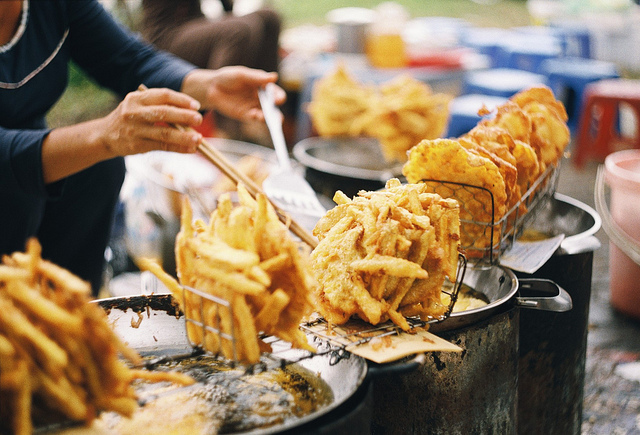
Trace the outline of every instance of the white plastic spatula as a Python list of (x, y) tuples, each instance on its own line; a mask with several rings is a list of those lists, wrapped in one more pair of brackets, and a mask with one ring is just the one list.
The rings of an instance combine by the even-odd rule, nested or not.
[(263, 181), (262, 188), (266, 195), (279, 207), (300, 219), (303, 215), (309, 217), (305, 221), (315, 222), (327, 212), (318, 199), (315, 192), (303, 176), (292, 167), (282, 128), (282, 120), (281, 115), (274, 102), (274, 85), (270, 84), (259, 91), (259, 97), (265, 120), (269, 130), (279, 163), (279, 168), (273, 172)]

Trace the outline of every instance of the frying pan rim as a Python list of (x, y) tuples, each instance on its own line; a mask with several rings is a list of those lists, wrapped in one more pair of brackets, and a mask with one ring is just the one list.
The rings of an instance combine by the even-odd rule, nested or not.
[[(506, 291), (496, 299), (484, 306), (468, 310), (451, 313), (446, 319), (431, 326), (431, 330), (435, 332), (444, 332), (469, 326), (476, 322), (487, 318), (515, 298), (519, 288), (519, 280), (513, 271), (503, 266), (497, 265), (486, 266), (486, 265), (468, 267), (465, 273), (465, 278), (470, 278), (470, 273), (483, 273), (484, 270), (500, 270), (507, 280), (511, 282), (508, 292)], [(482, 289), (475, 288), (476, 291), (486, 294)], [(496, 285), (501, 285), (497, 282)]]
[[(375, 181), (386, 182), (388, 179), (402, 177), (401, 169), (402, 165), (397, 165), (384, 170), (375, 170), (343, 165), (336, 163), (326, 161), (318, 158), (309, 153), (308, 150), (315, 147), (316, 149), (318, 144), (334, 142), (341, 139), (322, 139), (315, 137), (309, 137), (295, 144), (292, 150), (294, 157), (304, 166), (319, 172), (341, 177), (371, 181)], [(355, 142), (369, 142), (374, 143), (376, 139), (364, 138), (345, 138), (341, 140), (349, 140)]]
[[(340, 364), (347, 364), (343, 361), (354, 361), (349, 366), (350, 370), (356, 371), (356, 373), (351, 373), (347, 372), (340, 379), (346, 378), (352, 381), (351, 390), (342, 395), (342, 398), (336, 399), (333, 387), (323, 378), (319, 372), (315, 372), (332, 390), (333, 399), (331, 403), (311, 413), (279, 425), (242, 432), (234, 432), (233, 435), (254, 435), (271, 434), (291, 430), (321, 418), (340, 407), (357, 393), (366, 384), (368, 377), (368, 365), (365, 359), (352, 353), (348, 353), (348, 358), (341, 359), (334, 365), (330, 363), (329, 364), (333, 370), (340, 370)], [(106, 310), (116, 309), (125, 312), (133, 308), (129, 306), (124, 310), (122, 305), (118, 306), (112, 306), (116, 303), (121, 304), (124, 300), (139, 301), (157, 299), (161, 297), (171, 299), (171, 293), (157, 293), (150, 295), (142, 295), (120, 296), (99, 299), (94, 301)], [(311, 361), (317, 358), (331, 358), (331, 354), (320, 354), (299, 362), (300, 366), (309, 371), (311, 370), (304, 365), (304, 361)], [(172, 316), (183, 325), (182, 316)], [(141, 305), (143, 312), (146, 308)]]

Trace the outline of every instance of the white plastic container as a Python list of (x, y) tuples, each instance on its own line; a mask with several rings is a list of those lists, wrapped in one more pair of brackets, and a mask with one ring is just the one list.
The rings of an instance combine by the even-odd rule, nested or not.
[[(610, 238), (610, 301), (612, 306), (621, 312), (640, 319), (640, 150), (626, 150), (610, 154), (605, 160), (604, 169), (599, 171), (596, 187), (596, 206), (602, 217), (603, 227)], [(608, 209), (604, 198), (604, 182), (610, 187), (610, 206)]]

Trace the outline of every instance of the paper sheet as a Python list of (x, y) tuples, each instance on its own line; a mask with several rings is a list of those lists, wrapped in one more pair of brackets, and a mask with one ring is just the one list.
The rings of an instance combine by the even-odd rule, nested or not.
[(548, 260), (560, 246), (565, 236), (562, 234), (554, 237), (538, 241), (526, 241), (516, 240), (510, 248), (501, 256), (500, 264), (505, 267), (521, 272), (532, 274), (545, 264)]
[(382, 337), (377, 337), (366, 343), (347, 347), (348, 351), (354, 354), (377, 363), (386, 363), (395, 361), (407, 356), (420, 353), (437, 351), (460, 352), (461, 348), (427, 331), (421, 331), (414, 334), (404, 333)]

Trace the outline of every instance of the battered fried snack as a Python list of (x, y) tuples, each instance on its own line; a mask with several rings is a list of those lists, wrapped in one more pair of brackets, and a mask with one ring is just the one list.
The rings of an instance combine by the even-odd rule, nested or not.
[[(458, 199), (465, 204), (470, 204), (467, 218), (471, 216), (482, 222), (489, 222), (493, 219), (500, 219), (507, 210), (507, 194), (505, 182), (498, 167), (489, 159), (466, 149), (458, 140), (447, 139), (423, 140), (410, 150), (408, 162), (403, 166), (403, 173), (409, 183), (419, 183), (425, 180), (432, 180), (462, 183), (472, 186), (481, 188), (487, 191), (461, 191), (461, 195), (469, 195)], [(450, 197), (452, 193), (449, 186), (436, 183), (428, 182), (442, 197)]]
[[(532, 188), (550, 164), (556, 167), (569, 140), (566, 113), (561, 102), (557, 101), (549, 88), (541, 86), (522, 91), (497, 108), (495, 117), (484, 120), (466, 134), (456, 139), (423, 140), (409, 151), (409, 161), (404, 165), (403, 173), (411, 184), (427, 180), (437, 180), (428, 183), (434, 191), (445, 197), (453, 197), (460, 201), (461, 243), (469, 257), (481, 257), (491, 248), (498, 247), (504, 234), (508, 234), (516, 222), (516, 216), (523, 216), (527, 211), (527, 201), (534, 193)], [(486, 115), (486, 110), (481, 110), (479, 114)], [(538, 184), (537, 190), (545, 186)]]
[(457, 202), (426, 191), (425, 184), (402, 184), (396, 179), (390, 179), (383, 191), (367, 192), (363, 191), (351, 200), (338, 190), (333, 200), (338, 204), (321, 219), (313, 230), (320, 242), (311, 255), (311, 266), (320, 285), (315, 290), (316, 307), (326, 320), (333, 324), (344, 324), (353, 314), (374, 325), (389, 319), (404, 330), (411, 329), (404, 316), (408, 312), (426, 319), (436, 318), (444, 314), (447, 307), (441, 303), (441, 290), (445, 277), (455, 281), (459, 242), (459, 208)]
[(313, 88), (311, 101), (307, 109), (315, 129), (321, 137), (350, 136), (351, 122), (366, 113), (375, 103), (375, 92), (373, 88), (360, 84), (348, 74), (344, 66), (340, 65), (334, 72), (316, 81)]
[[(229, 194), (220, 195), (216, 211), (211, 214), (209, 223), (193, 219), (189, 198), (184, 198), (181, 219), (181, 229), (176, 241), (176, 260), (179, 282), (167, 274), (156, 264), (149, 260), (143, 261), (141, 267), (152, 272), (167, 285), (187, 318), (217, 329), (223, 334), (234, 335), (235, 344), (215, 333), (187, 321), (188, 336), (192, 343), (216, 354), (248, 363), (259, 362), (261, 350), (269, 350), (269, 345), (258, 338), (259, 333), (278, 337), (290, 343), (295, 347), (313, 351), (299, 325), (303, 317), (310, 314), (312, 308), (310, 295), (311, 289), (315, 284), (307, 266), (308, 252), (301, 251), (301, 246), (292, 239), (286, 226), (281, 223), (267, 198), (260, 194), (255, 201), (240, 183), (238, 187), (239, 205), (232, 204)], [(209, 297), (202, 297), (188, 289), (184, 290), (182, 286), (194, 289)], [(210, 296), (219, 298), (230, 306), (213, 301)]]
[[(45, 415), (49, 423), (64, 419), (91, 422), (100, 411), (114, 411), (129, 417), (138, 406), (131, 382), (143, 372), (132, 370), (120, 356), (135, 364), (142, 362), (140, 356), (122, 342), (111, 329), (105, 312), (96, 304), (89, 302), (91, 292), (89, 284), (67, 271), (41, 258), (41, 247), (35, 239), (29, 239), (25, 253), (18, 252), (3, 258), (0, 267), (0, 398), (0, 431), (6, 430), (16, 434), (30, 434), (33, 429), (33, 420), (37, 425)], [(184, 377), (174, 378), (168, 372), (158, 372), (155, 379), (194, 383), (193, 379)]]
[(352, 136), (366, 136), (378, 138), (381, 144), (382, 150), (386, 160), (392, 162), (396, 161), (401, 162), (406, 161), (408, 150), (422, 139), (434, 139), (440, 137), (446, 128), (449, 113), (448, 108), (451, 96), (444, 94), (434, 94), (428, 85), (407, 75), (401, 75), (387, 83), (383, 83), (380, 87), (378, 100), (365, 114), (354, 120), (350, 130)]
[(477, 255), (476, 248), (480, 252), (498, 242), (500, 235), (497, 231), (491, 234), (491, 228), (507, 213), (507, 192), (505, 182), (500, 170), (491, 160), (463, 147), (459, 141), (448, 139), (424, 140), (410, 150), (408, 162), (403, 166), (403, 173), (409, 183), (424, 183), (431, 191), (445, 198), (454, 198), (460, 203), (461, 235), (461, 245), (467, 249), (471, 256)]
[(541, 172), (548, 166), (557, 164), (570, 140), (570, 134), (567, 124), (568, 116), (562, 103), (555, 98), (549, 87), (539, 86), (522, 91), (512, 97), (509, 102), (499, 107), (495, 119), (482, 121), (486, 125), (498, 125), (508, 130), (514, 140), (519, 140), (530, 145), (535, 150), (541, 165)]
[(348, 75), (344, 66), (340, 66), (334, 73), (322, 78), (316, 83), (308, 110), (314, 127), (320, 136), (328, 137), (343, 136), (366, 136), (379, 139), (384, 158), (390, 162), (405, 162), (407, 150), (423, 139), (434, 139), (440, 137), (446, 128), (449, 113), (448, 106), (452, 96), (433, 92), (430, 86), (407, 75), (401, 75), (376, 87), (361, 84)]
[[(489, 142), (480, 138), (477, 142), (470, 137), (461, 137), (458, 141), (464, 148), (490, 160), (496, 165), (502, 177), (505, 184), (507, 210), (519, 202), (521, 195), (520, 187), (517, 183), (517, 168), (513, 164), (490, 151), (486, 146)], [(514, 158), (509, 160), (516, 160)]]

